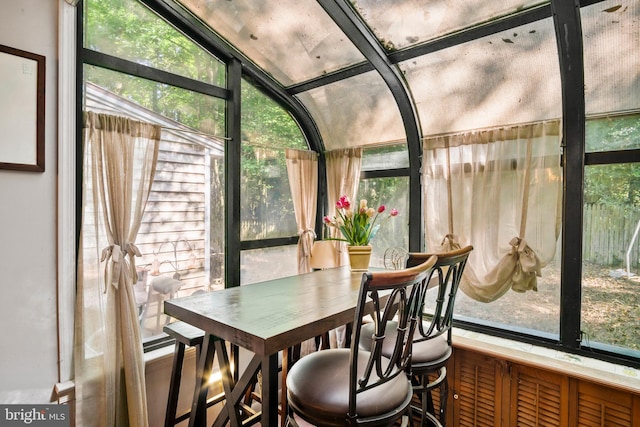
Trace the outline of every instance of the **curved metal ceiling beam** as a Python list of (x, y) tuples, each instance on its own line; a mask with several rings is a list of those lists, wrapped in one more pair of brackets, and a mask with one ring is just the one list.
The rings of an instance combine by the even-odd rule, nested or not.
[(358, 49), (384, 80), (395, 99), (402, 118), (407, 140), (407, 146), (409, 154), (410, 175), (409, 179), (409, 251), (422, 251), (421, 214), (421, 193), (420, 176), (422, 151), (421, 140), (421, 131), (415, 106), (405, 81), (398, 68), (391, 63), (379, 42), (352, 7), (344, 0), (317, 0), (320, 5)]
[(307, 138), (310, 149), (321, 153), (325, 150), (320, 133), (314, 120), (304, 105), (281, 85), (228, 42), (216, 34), (206, 25), (187, 11), (174, 0), (139, 0), (185, 34), (214, 55), (226, 62), (233, 58), (241, 62), (243, 72), (261, 86), (282, 105), (290, 112), (301, 127)]

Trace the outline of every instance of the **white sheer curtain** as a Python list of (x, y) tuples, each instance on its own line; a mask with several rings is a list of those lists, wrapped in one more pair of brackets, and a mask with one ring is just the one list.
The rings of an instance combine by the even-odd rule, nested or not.
[[(318, 165), (316, 152), (302, 150), (286, 149), (285, 154), (288, 176), (294, 208), (299, 237), (297, 258), (299, 274), (311, 272), (310, 260), (311, 250), (315, 237), (314, 227), (316, 218), (317, 202)], [(301, 355), (305, 355), (315, 350), (315, 339), (311, 339), (301, 343)]]
[(469, 244), (474, 245), (460, 289), (473, 299), (484, 302), (494, 301), (511, 289), (518, 292), (537, 289), (537, 280), (542, 268), (554, 258), (561, 222), (560, 126), (558, 120), (539, 123), (428, 138), (424, 140), (423, 176), (425, 226), (429, 251), (448, 250)]
[(299, 230), (298, 255), (298, 273), (306, 273), (312, 271), (309, 262), (311, 250), (315, 237), (314, 227), (316, 218), (317, 202), (318, 167), (316, 152), (291, 149), (286, 149), (285, 153), (287, 170), (297, 225)]
[(87, 112), (84, 117), (83, 201), (81, 237), (78, 264), (74, 360), (76, 388), (76, 416), (79, 426), (148, 426), (147, 403), (142, 342), (137, 310), (132, 285), (137, 279), (134, 257), (141, 256), (135, 242), (155, 172), (161, 129), (156, 126), (110, 115)]
[[(325, 153), (326, 159), (327, 183), (328, 208), (327, 215), (333, 217), (336, 213), (335, 204), (342, 195), (347, 195), (355, 204), (355, 199), (359, 183), (361, 169), (362, 151), (362, 147), (354, 147), (329, 151)], [(336, 241), (336, 253), (339, 258), (336, 265), (342, 265), (346, 259), (342, 255), (345, 251), (344, 247), (346, 243)], [(333, 228), (329, 231), (332, 233), (331, 237), (340, 237), (340, 230)]]
[[(355, 199), (358, 187), (361, 169), (362, 151), (361, 147), (348, 148), (329, 151), (325, 153), (326, 159), (328, 208), (327, 215), (333, 217), (336, 213), (335, 208), (335, 204), (342, 195), (347, 195), (355, 204)], [(330, 332), (331, 347), (344, 347), (346, 343), (345, 330), (344, 326)], [(335, 241), (337, 261), (336, 259), (336, 265), (344, 265), (346, 258), (344, 255), (346, 251), (344, 242)], [(335, 229), (331, 229), (332, 237), (340, 237), (340, 232)]]

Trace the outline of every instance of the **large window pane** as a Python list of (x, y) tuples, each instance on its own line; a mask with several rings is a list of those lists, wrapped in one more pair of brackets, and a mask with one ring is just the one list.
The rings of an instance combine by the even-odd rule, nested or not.
[(241, 240), (257, 240), (271, 238), (296, 236), (298, 230), (293, 210), (285, 158), (285, 148), (307, 149), (306, 143), (297, 124), (285, 110), (246, 81), (243, 81), (242, 88), (242, 178), (241, 201)]
[(409, 160), (406, 142), (402, 144), (392, 145), (388, 145), (380, 147), (370, 148), (366, 148), (363, 152), (361, 171), (384, 170), (409, 167)]
[[(640, 268), (639, 264), (638, 233), (640, 221), (640, 163), (611, 163), (585, 166), (584, 174), (582, 297), (581, 326), (584, 346), (614, 346), (613, 352), (635, 352), (636, 356), (640, 355), (640, 299), (638, 291)], [(603, 157), (599, 152), (622, 150), (636, 150), (640, 148), (640, 82), (637, 71), (640, 67), (640, 48), (638, 42), (640, 35), (640, 4), (636, 1), (612, 1), (607, 0), (580, 9), (584, 39), (586, 113), (589, 118), (586, 124), (586, 151), (594, 153), (593, 158), (600, 162), (607, 159), (624, 160), (628, 158)]]
[(592, 152), (618, 150), (627, 150), (640, 148), (640, 114), (633, 114), (635, 115), (619, 116), (587, 120), (586, 125), (586, 152)]
[(114, 94), (123, 99), (131, 102), (142, 108), (165, 118), (163, 125), (171, 127), (183, 125), (210, 135), (220, 136), (224, 135), (225, 125), (225, 101), (221, 99), (141, 78), (93, 66), (84, 65), (85, 82), (92, 83)]
[(640, 164), (615, 164), (613, 165), (589, 166), (585, 168), (585, 187), (584, 226), (582, 294), (582, 329), (585, 334), (584, 339), (590, 344), (595, 342), (640, 351), (640, 293), (637, 288), (640, 284), (640, 254), (637, 231), (640, 224)]
[(244, 145), (242, 151), (241, 223), (241, 240), (257, 240), (273, 238), (296, 236), (298, 229), (296, 223), (285, 161), (284, 151), (248, 145)]
[(223, 64), (175, 29), (160, 19), (137, 0), (85, 0), (86, 19), (84, 47), (141, 64), (219, 86), (225, 86), (225, 68)]
[(276, 247), (242, 251), (241, 256), (241, 285), (245, 285), (298, 274), (297, 265), (297, 245)]
[[(137, 120), (158, 124), (163, 128), (155, 176), (136, 242), (142, 256), (135, 260), (140, 281), (135, 285), (136, 302), (139, 310), (142, 335), (147, 340), (162, 333), (162, 328), (167, 320), (162, 307), (163, 302), (168, 299), (223, 287), (224, 213), (224, 146), (217, 138), (205, 134), (185, 124), (197, 126), (203, 123), (212, 123), (211, 116), (223, 109), (220, 100), (177, 88), (90, 66), (85, 66), (86, 77), (84, 103), (87, 110), (129, 117)], [(171, 98), (175, 95), (175, 103), (167, 102), (155, 110), (147, 108), (154, 97)], [(202, 108), (192, 108), (189, 114), (179, 114), (185, 103), (200, 104)], [(183, 124), (170, 118), (181, 118)], [(217, 128), (225, 128), (222, 122)]]
[(461, 290), (457, 294), (454, 313), (456, 319), (459, 319), (492, 326), (512, 331), (519, 331), (536, 335), (541, 335), (557, 339), (559, 332), (560, 304), (560, 247), (559, 245), (554, 260), (545, 266), (542, 272), (542, 277), (537, 278), (538, 292), (531, 291), (524, 293), (509, 291), (497, 300), (490, 303), (479, 302), (467, 296)]
[(408, 249), (408, 224), (409, 212), (408, 177), (392, 177), (388, 178), (365, 179), (360, 181), (357, 194), (357, 200), (366, 199), (370, 207), (377, 207), (384, 204), (387, 210), (384, 215), (394, 208), (398, 210), (398, 216), (388, 219), (381, 226), (375, 237), (370, 243), (373, 247), (370, 265), (384, 267), (384, 259), (385, 251), (390, 248), (397, 248)]

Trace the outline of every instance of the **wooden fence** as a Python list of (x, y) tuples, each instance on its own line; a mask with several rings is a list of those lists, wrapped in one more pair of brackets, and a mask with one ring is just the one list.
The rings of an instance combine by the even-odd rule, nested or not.
[[(584, 206), (583, 262), (590, 262), (600, 265), (613, 266), (625, 268), (627, 252), (631, 243), (640, 218), (640, 210), (628, 207), (610, 207), (595, 204)], [(631, 267), (638, 267), (640, 254), (638, 236), (631, 248), (629, 259)]]

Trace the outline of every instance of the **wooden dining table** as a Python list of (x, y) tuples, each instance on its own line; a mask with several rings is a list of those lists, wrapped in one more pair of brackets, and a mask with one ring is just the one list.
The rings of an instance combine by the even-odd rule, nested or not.
[[(204, 402), (200, 386), (206, 382), (205, 370), (210, 360), (203, 356), (209, 354), (210, 346), (214, 346), (218, 355), (226, 400), (226, 404), (213, 425), (224, 425), (228, 421), (233, 425), (242, 425), (241, 414), (238, 409), (239, 403), (256, 372), (261, 369), (262, 373), (261, 401), (262, 405), (260, 420), (262, 426), (278, 426), (278, 353), (306, 340), (321, 335), (334, 328), (353, 322), (363, 272), (351, 272), (348, 266), (323, 270), (210, 292), (166, 301), (163, 309), (167, 315), (190, 324), (206, 332), (199, 359), (196, 385), (189, 426), (202, 424)], [(234, 379), (224, 349), (224, 342), (239, 346), (254, 353), (241, 377)], [(283, 377), (286, 376), (287, 361), (283, 360)]]

